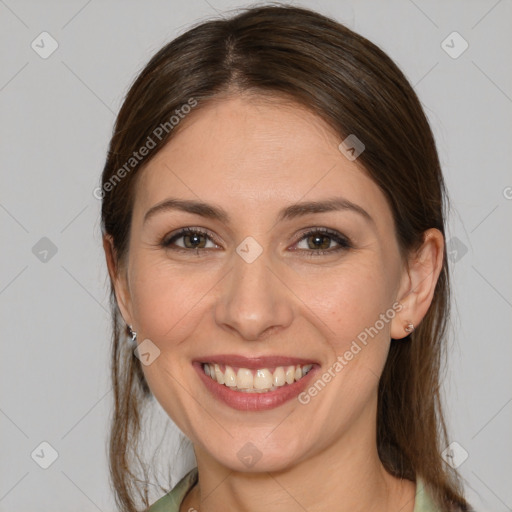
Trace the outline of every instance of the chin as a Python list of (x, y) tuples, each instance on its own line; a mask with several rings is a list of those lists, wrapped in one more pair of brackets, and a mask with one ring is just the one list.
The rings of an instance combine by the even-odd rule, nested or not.
[[(276, 446), (275, 440), (264, 439), (258, 440), (257, 436), (252, 436), (249, 434), (243, 439), (233, 440), (225, 449), (212, 451), (210, 449), (210, 456), (214, 458), (219, 464), (233, 471), (247, 473), (277, 472), (284, 471), (293, 467), (299, 463), (306, 455), (302, 446), (301, 453), (297, 453), (289, 443), (284, 440)], [(302, 438), (298, 434), (297, 439)]]

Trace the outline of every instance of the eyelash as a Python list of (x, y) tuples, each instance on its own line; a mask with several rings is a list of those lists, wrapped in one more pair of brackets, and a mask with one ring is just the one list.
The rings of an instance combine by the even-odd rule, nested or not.
[[(349, 239), (345, 236), (334, 230), (326, 228), (314, 228), (302, 234), (300, 238), (296, 241), (294, 245), (314, 235), (320, 234), (330, 238), (340, 246), (338, 248), (325, 250), (303, 249), (294, 249), (294, 251), (304, 252), (309, 257), (313, 257), (326, 255), (349, 249), (353, 247)], [(161, 247), (184, 253), (189, 253), (193, 251), (196, 255), (200, 252), (210, 250), (210, 248), (198, 248), (194, 249), (190, 248), (171, 247), (175, 241), (187, 235), (203, 235), (218, 245), (220, 245), (214, 236), (210, 233), (200, 228), (183, 228), (169, 238), (164, 239), (161, 243)]]

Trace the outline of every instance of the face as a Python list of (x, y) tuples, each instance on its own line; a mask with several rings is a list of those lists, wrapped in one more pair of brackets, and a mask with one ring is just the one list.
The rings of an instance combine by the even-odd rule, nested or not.
[(236, 471), (276, 471), (307, 460), (343, 440), (374, 439), (378, 380), (386, 360), (392, 328), (406, 273), (399, 252), (391, 211), (381, 190), (355, 161), (349, 161), (338, 149), (341, 139), (318, 118), (297, 105), (239, 96), (214, 102), (189, 115), (178, 133), (142, 172), (137, 187), (126, 268), (115, 289), (125, 321), (133, 325), (152, 362), (142, 367), (149, 385), (157, 400), (203, 456)]

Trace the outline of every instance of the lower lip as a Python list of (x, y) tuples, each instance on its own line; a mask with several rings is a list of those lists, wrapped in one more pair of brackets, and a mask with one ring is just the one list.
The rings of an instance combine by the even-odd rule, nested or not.
[(250, 393), (235, 391), (228, 387), (215, 381), (205, 374), (201, 363), (194, 363), (193, 365), (207, 388), (215, 397), (234, 409), (245, 411), (261, 411), (275, 408), (296, 397), (305, 389), (319, 367), (316, 365), (303, 377), (298, 381), (280, 387), (273, 391), (258, 393)]

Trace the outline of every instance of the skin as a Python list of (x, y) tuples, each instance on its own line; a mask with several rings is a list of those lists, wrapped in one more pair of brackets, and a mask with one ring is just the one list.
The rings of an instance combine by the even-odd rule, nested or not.
[[(388, 475), (378, 457), (376, 442), (377, 387), (391, 343), (400, 343), (409, 322), (417, 326), (428, 310), (442, 263), (443, 237), (435, 228), (426, 232), (423, 247), (404, 258), (399, 251), (391, 210), (381, 190), (355, 161), (350, 161), (337, 149), (341, 140), (322, 120), (299, 106), (248, 95), (234, 95), (217, 100), (190, 114), (174, 137), (147, 166), (138, 180), (128, 254), (124, 266), (116, 266), (109, 238), (104, 241), (110, 273), (124, 320), (138, 332), (138, 343), (149, 338), (162, 353), (143, 370), (151, 390), (166, 412), (193, 443), (201, 480), (187, 496), (180, 509), (206, 511), (237, 510), (326, 511), (413, 511), (415, 483)], [(402, 309), (306, 406), (294, 399), (274, 409), (262, 412), (237, 411), (212, 398), (190, 363), (195, 358), (223, 352), (248, 356), (289, 355), (318, 361), (324, 371), (331, 367), (337, 356), (345, 353), (357, 335), (372, 325), (399, 300)], [(317, 201), (340, 196), (365, 209), (373, 221), (349, 209), (317, 213), (278, 222), (277, 215), (282, 208), (302, 201)], [(144, 222), (146, 211), (170, 197), (203, 201), (224, 208), (230, 217), (229, 223), (178, 210), (161, 211)], [(214, 234), (216, 241), (200, 237), (207, 245), (203, 252), (188, 248), (185, 253), (161, 246), (161, 241), (182, 227), (200, 227)], [(307, 227), (334, 229), (350, 239), (351, 247), (336, 251), (337, 241), (327, 238), (327, 254), (307, 256), (315, 251), (302, 236)], [(250, 235), (264, 250), (252, 264), (241, 258), (234, 249)], [(236, 455), (249, 440), (261, 454), (261, 459), (248, 469)], [(175, 241), (183, 247), (184, 238)]]

